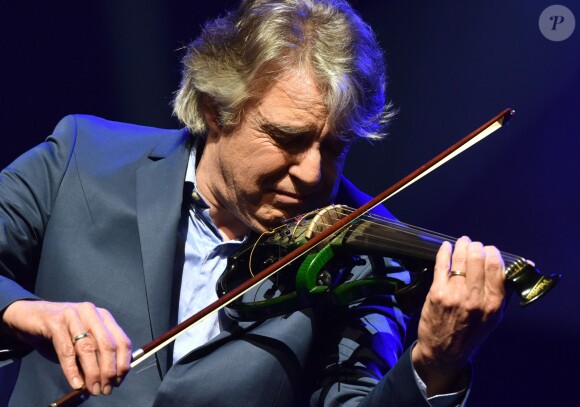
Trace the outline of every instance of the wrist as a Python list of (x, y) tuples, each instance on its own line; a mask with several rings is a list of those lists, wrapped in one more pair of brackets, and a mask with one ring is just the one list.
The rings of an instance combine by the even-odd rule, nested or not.
[(5, 333), (13, 337), (23, 339), (19, 337), (20, 330), (18, 325), (25, 321), (29, 321), (32, 316), (29, 307), (30, 303), (39, 301), (38, 299), (33, 298), (29, 299), (19, 299), (9, 304), (0, 314), (0, 332)]
[(13, 321), (18, 320), (18, 309), (23, 306), (24, 300), (18, 300), (11, 303), (2, 310), (1, 315), (1, 326), (5, 329), (9, 331), (13, 326)]
[(412, 348), (411, 359), (415, 371), (427, 387), (427, 396), (429, 397), (440, 394), (444, 394), (462, 391), (468, 387), (469, 383), (469, 362), (468, 358), (451, 359), (446, 359), (435, 354), (432, 349), (424, 346), (419, 342)]

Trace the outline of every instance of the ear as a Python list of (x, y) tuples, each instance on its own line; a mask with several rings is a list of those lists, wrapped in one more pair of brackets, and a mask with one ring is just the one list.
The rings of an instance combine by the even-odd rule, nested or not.
[(221, 129), (221, 125), (219, 123), (219, 111), (216, 105), (214, 99), (210, 96), (205, 93), (202, 97), (202, 109), (204, 118), (206, 123), (208, 127), (208, 136), (213, 135), (217, 135)]

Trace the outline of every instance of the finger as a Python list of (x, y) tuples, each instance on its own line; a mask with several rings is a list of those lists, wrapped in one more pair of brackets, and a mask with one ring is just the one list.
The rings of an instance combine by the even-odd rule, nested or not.
[[(84, 375), (78, 366), (76, 351), (71, 338), (82, 332), (87, 332), (77, 316), (76, 321), (71, 316), (72, 321), (67, 319), (67, 324), (60, 327), (52, 327), (52, 342), (63, 372), (69, 384), (72, 388), (79, 389), (85, 384)], [(74, 334), (70, 332), (75, 332)]]
[(131, 366), (132, 357), (131, 353), (132, 349), (130, 340), (121, 328), (116, 322), (114, 318), (110, 313), (110, 312), (104, 309), (98, 309), (101, 316), (110, 333), (114, 339), (116, 344), (116, 377), (113, 383), (114, 386), (118, 386), (129, 371)]
[(450, 242), (444, 241), (440, 247), (436, 256), (436, 260), (433, 279), (432, 288), (435, 292), (439, 292), (444, 289), (447, 283), (449, 269), (452, 252), (452, 246)]
[(466, 274), (465, 281), (466, 287), (468, 294), (468, 300), (474, 305), (478, 305), (484, 300), (485, 274), (484, 268), (485, 262), (485, 253), (483, 246), (480, 242), (471, 242), (466, 249), (466, 266), (465, 270)]
[(498, 249), (493, 246), (486, 246), (484, 248), (486, 256), (485, 261), (485, 294), (490, 307), (501, 307), (505, 297), (505, 267), (502, 256)]
[[(451, 261), (450, 271), (460, 271), (466, 274), (467, 268), (466, 262), (467, 260), (467, 249), (471, 241), (467, 236), (463, 236), (457, 240), (454, 247), (452, 256)], [(450, 284), (458, 285), (459, 284), (463, 285), (466, 282), (463, 280), (465, 276), (448, 276), (447, 281), (449, 285)]]
[(81, 323), (77, 324), (71, 324), (69, 330), (71, 344), (72, 342), (72, 338), (82, 333), (87, 332), (92, 335), (78, 340), (73, 346), (76, 356), (77, 364), (79, 365), (81, 372), (84, 377), (85, 385), (88, 391), (95, 395), (101, 394), (99, 362), (97, 352), (97, 348), (90, 329), (86, 328), (84, 324)]
[[(116, 363), (117, 358), (116, 353), (116, 343), (113, 337), (101, 316), (99, 311), (92, 303), (83, 303), (79, 305), (79, 311), (82, 319), (85, 324), (90, 327), (92, 337), (94, 341), (94, 352), (96, 352), (98, 363), (98, 375), (96, 381), (89, 389), (93, 389), (93, 394), (110, 394), (112, 386), (116, 381), (117, 374)], [(90, 385), (88, 378), (87, 379), (87, 385)]]

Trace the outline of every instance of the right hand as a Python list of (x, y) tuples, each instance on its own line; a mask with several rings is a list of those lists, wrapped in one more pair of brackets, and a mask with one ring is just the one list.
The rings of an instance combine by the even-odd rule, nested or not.
[[(423, 307), (418, 328), (418, 341), (412, 352), (412, 361), (417, 372), (427, 386), (427, 396), (455, 392), (467, 387), (466, 367), (474, 353), (501, 321), (505, 302), (505, 266), (499, 250), (492, 246), (485, 246), (464, 236), (457, 240), (454, 249), (449, 242), (444, 242), (437, 255), (433, 282)], [(450, 270), (459, 271), (463, 273), (455, 276), (450, 275)]]
[[(90, 303), (64, 303), (29, 300), (19, 300), (6, 307), (3, 317), (3, 324), (22, 341), (35, 348), (41, 349), (51, 342), (67, 380), (73, 388), (78, 389), (84, 385), (92, 395), (110, 394), (113, 386), (118, 386), (129, 371), (131, 360), (131, 342), (109, 312)], [(84, 332), (91, 334), (73, 343), (72, 338)]]

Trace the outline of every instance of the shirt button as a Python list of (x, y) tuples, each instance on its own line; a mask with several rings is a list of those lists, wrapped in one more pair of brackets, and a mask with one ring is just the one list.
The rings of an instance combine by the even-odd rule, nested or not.
[(201, 197), (197, 191), (193, 191), (191, 195), (192, 197), (195, 202), (199, 202), (201, 199)]

